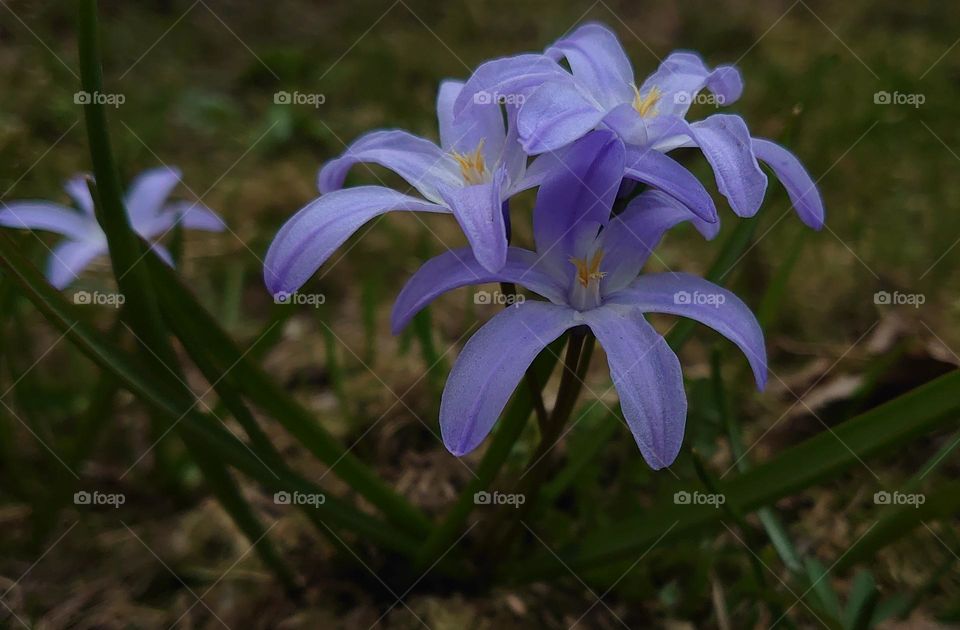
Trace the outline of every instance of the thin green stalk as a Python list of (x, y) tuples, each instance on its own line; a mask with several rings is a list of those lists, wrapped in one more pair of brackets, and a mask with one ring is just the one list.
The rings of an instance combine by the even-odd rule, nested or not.
[[(96, 183), (94, 199), (97, 218), (106, 236), (112, 266), (119, 289), (127, 299), (124, 311), (137, 334), (148, 363), (160, 378), (169, 379), (168, 370), (173, 373), (174, 388), (186, 390), (182, 377), (177, 372), (177, 357), (164, 328), (156, 295), (144, 258), (145, 248), (132, 227), (123, 201), (124, 195), (110, 145), (109, 133), (104, 104), (94, 97), (83, 107)], [(296, 591), (298, 586), (293, 574), (276, 552), (263, 527), (231, 477), (221, 465), (207, 459), (200, 443), (186, 431), (177, 431), (203, 471), (207, 482), (222, 504), (248, 538), (252, 541), (265, 565), (271, 568), (289, 591)], [(104, 93), (99, 48), (99, 31), (96, 0), (80, 0), (78, 13), (79, 49), (82, 88), (87, 94), (96, 95)], [(167, 426), (179, 429), (179, 423), (175, 421)]]

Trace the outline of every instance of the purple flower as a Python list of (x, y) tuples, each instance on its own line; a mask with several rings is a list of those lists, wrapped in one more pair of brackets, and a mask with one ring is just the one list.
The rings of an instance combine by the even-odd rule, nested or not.
[(534, 211), (535, 251), (509, 247), (505, 266), (493, 273), (479, 264), (468, 249), (448, 252), (425, 263), (404, 288), (393, 309), (392, 322), (395, 332), (403, 328), (416, 313), (445, 291), (461, 286), (490, 282), (514, 282), (550, 301), (528, 300), (499, 312), (466, 343), (450, 374), (441, 401), (440, 420), (444, 444), (458, 457), (475, 449), (490, 431), (527, 367), (542, 349), (572, 327), (588, 326), (605, 350), (613, 382), (618, 392), (624, 416), (647, 463), (656, 470), (670, 465), (678, 454), (684, 432), (686, 400), (678, 358), (644, 317), (647, 312), (667, 313), (694, 318), (720, 332), (740, 347), (747, 356), (760, 389), (766, 384), (766, 360), (762, 332), (750, 309), (732, 293), (705, 280), (683, 273), (637, 274), (666, 230), (686, 220), (708, 234), (715, 228), (661, 191), (648, 191), (635, 198), (623, 212), (611, 218), (611, 206), (619, 187), (626, 153), (622, 143), (609, 130), (589, 133), (563, 153), (563, 164), (540, 186)]
[[(823, 202), (813, 181), (793, 153), (767, 140), (752, 138), (742, 117), (720, 113), (690, 124), (684, 119), (691, 105), (703, 98), (702, 91), (710, 90), (709, 101), (716, 105), (729, 105), (739, 98), (744, 87), (739, 71), (732, 66), (707, 67), (699, 56), (690, 52), (674, 52), (665, 59), (656, 72), (638, 86), (630, 62), (615, 34), (600, 24), (586, 24), (547, 48), (544, 55), (520, 55), (483, 64), (470, 78), (454, 107), (458, 115), (471, 109), (474, 95), (492, 92), (511, 96), (521, 105), (517, 122), (519, 139), (528, 155), (551, 152), (570, 144), (594, 128), (613, 129), (628, 146), (627, 167), (644, 175), (649, 169), (650, 153), (665, 153), (680, 147), (699, 147), (715, 173), (718, 187), (738, 216), (751, 217), (760, 209), (768, 181), (757, 160), (766, 163), (782, 182), (803, 223), (820, 230), (824, 220)], [(558, 64), (562, 58), (571, 67), (569, 73)]]
[[(78, 175), (66, 182), (65, 189), (76, 205), (77, 209), (46, 201), (18, 201), (5, 204), (0, 212), (0, 226), (51, 231), (64, 235), (67, 239), (55, 246), (48, 261), (46, 275), (52, 285), (61, 289), (67, 286), (98, 256), (108, 253), (107, 240), (94, 215), (94, 204), (87, 183), (87, 176)], [(143, 172), (132, 182), (125, 199), (125, 205), (133, 228), (141, 237), (149, 242), (161, 237), (179, 222), (186, 228), (220, 232), (224, 227), (222, 220), (211, 210), (199, 204), (182, 201), (167, 203), (168, 196), (181, 179), (181, 172), (175, 168), (160, 167)], [(160, 243), (152, 243), (153, 250), (168, 263), (173, 264), (169, 253)]]
[[(440, 145), (401, 130), (380, 130), (360, 137), (340, 157), (329, 162), (320, 171), (318, 181), (321, 197), (308, 204), (286, 223), (277, 235), (268, 252), (265, 263), (265, 280), (270, 293), (292, 292), (301, 286), (349, 236), (370, 219), (387, 212), (402, 210), (453, 214), (467, 238), (476, 259), (491, 272), (503, 266), (506, 255), (508, 226), (504, 203), (513, 194), (537, 184), (537, 180), (525, 177), (526, 157), (517, 141), (515, 125), (515, 107), (507, 105), (509, 124), (505, 125), (501, 103), (494, 101), (472, 109), (454, 122), (453, 105), (463, 86), (463, 82), (445, 81), (440, 87), (437, 103), (440, 137)], [(347, 172), (358, 162), (374, 163), (395, 171), (420, 193), (421, 197), (409, 196), (381, 186), (363, 186), (341, 190)]]

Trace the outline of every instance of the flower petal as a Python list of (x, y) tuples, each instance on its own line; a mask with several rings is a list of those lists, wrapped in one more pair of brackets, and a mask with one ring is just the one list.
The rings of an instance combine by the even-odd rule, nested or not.
[(286, 222), (277, 234), (267, 253), (264, 266), (265, 283), (271, 294), (292, 293), (305, 283), (339, 246), (367, 221), (383, 213), (400, 210), (446, 213), (449, 209), (386, 188), (374, 186), (363, 186), (329, 193), (311, 202)]
[(597, 228), (606, 224), (622, 178), (624, 159), (623, 143), (611, 131), (596, 131), (589, 134), (561, 153), (553, 176), (546, 179), (538, 191), (533, 218), (536, 250), (550, 267), (566, 275), (574, 269), (568, 262), (570, 258), (585, 255), (575, 247), (584, 237), (584, 230), (592, 230), (595, 237)]
[(713, 239), (719, 231), (720, 223), (707, 223), (692, 213), (690, 209), (672, 197), (658, 190), (647, 190), (632, 200), (622, 212), (612, 219), (603, 233), (604, 269), (607, 275), (601, 281), (601, 294), (606, 295), (624, 288), (637, 277), (652, 252), (669, 229), (683, 222), (690, 221), (705, 238)]
[(442, 199), (455, 216), (481, 265), (491, 272), (495, 272), (501, 268), (506, 260), (507, 245), (507, 236), (502, 203), (502, 189), (506, 176), (505, 168), (501, 167), (495, 172), (492, 181), (476, 185), (451, 187), (441, 186), (438, 191)]
[(91, 235), (96, 233), (98, 227), (92, 219), (68, 207), (44, 201), (21, 201), (0, 205), (0, 226), (11, 227), (21, 229), (45, 230), (61, 234), (75, 240), (87, 240)]
[(73, 241), (65, 241), (55, 246), (52, 250), (47, 262), (45, 275), (53, 286), (58, 289), (63, 289), (77, 279), (82, 271), (99, 255), (106, 253), (105, 247), (87, 242)]
[(468, 248), (449, 250), (427, 261), (408, 281), (396, 299), (392, 312), (391, 321), (394, 334), (398, 334), (418, 312), (443, 293), (464, 286), (498, 282), (516, 283), (558, 304), (566, 303), (565, 287), (553, 276), (542, 269), (536, 254), (528, 250), (512, 247), (507, 250), (506, 264), (497, 272), (492, 273), (478, 263), (472, 251)]
[(608, 302), (633, 306), (644, 312), (667, 313), (692, 318), (715, 330), (737, 345), (747, 357), (753, 371), (758, 388), (762, 390), (765, 386), (767, 377), (766, 355), (762, 330), (756, 318), (748, 306), (733, 293), (704, 279), (685, 273), (643, 274), (626, 289), (607, 297)]
[(803, 222), (814, 229), (819, 230), (823, 227), (825, 214), (823, 201), (815, 183), (796, 156), (784, 148), (766, 139), (752, 138), (752, 147), (755, 155), (772, 169), (785, 188), (794, 208)]
[(703, 120), (690, 125), (691, 136), (696, 144), (701, 150), (714, 171), (719, 190), (728, 200), (735, 213), (742, 217), (754, 216), (762, 204), (767, 185), (767, 177), (760, 168), (754, 155), (750, 134), (744, 121), (738, 115), (716, 114)]
[(625, 143), (630, 145), (645, 146), (648, 141), (648, 130), (644, 120), (630, 103), (621, 103), (606, 113), (602, 123), (617, 133)]
[(85, 174), (78, 174), (68, 180), (64, 185), (65, 190), (75, 203), (79, 209), (88, 215), (94, 216), (94, 204), (87, 181), (93, 176)]
[(488, 165), (492, 166), (497, 163), (504, 148), (505, 132), (503, 115), (498, 101), (469, 108), (459, 117), (454, 116), (454, 102), (464, 87), (464, 82), (449, 80), (441, 82), (437, 100), (437, 112), (442, 150), (449, 152), (453, 150), (463, 153), (472, 153), (483, 141), (483, 154)]
[(713, 201), (708, 192), (695, 176), (675, 160), (652, 148), (640, 148), (627, 146), (625, 177), (639, 181), (659, 189), (674, 197), (702, 219), (710, 223), (718, 221), (717, 211)]
[(645, 80), (639, 91), (644, 96), (655, 87), (661, 92), (656, 111), (660, 115), (684, 117), (700, 90), (707, 88), (715, 94), (718, 105), (730, 105), (742, 95), (743, 83), (739, 72), (734, 66), (720, 66), (711, 71), (696, 53), (679, 51), (670, 54), (661, 64), (657, 71)]
[(436, 189), (438, 184), (457, 185), (462, 183), (454, 159), (432, 142), (401, 130), (382, 130), (365, 134), (351, 144), (342, 156), (326, 163), (318, 174), (318, 186), (321, 193), (327, 193), (342, 188), (347, 172), (357, 163), (374, 163), (394, 171), (431, 201), (440, 201)]
[(682, 445), (687, 406), (679, 360), (663, 338), (644, 318), (639, 310), (618, 305), (606, 305), (583, 313), (583, 318), (605, 351), (612, 379), (620, 398), (620, 405), (627, 423), (648, 465), (657, 471), (673, 463)]
[(501, 99), (519, 104), (529, 92), (546, 81), (570, 79), (569, 73), (553, 60), (542, 54), (522, 54), (516, 56), (500, 58), (488, 61), (480, 65), (469, 78), (454, 104), (454, 114), (459, 117), (470, 106), (488, 104)]
[(630, 100), (633, 95), (631, 85), (634, 80), (632, 67), (623, 48), (616, 35), (605, 26), (595, 23), (589, 23), (578, 28), (571, 34), (557, 41), (545, 51), (546, 55), (556, 60), (566, 58), (575, 79), (582, 85), (607, 109)]
[(531, 155), (559, 149), (579, 139), (599, 124), (605, 115), (605, 110), (569, 78), (545, 83), (528, 96), (520, 110), (518, 121), (520, 142), (526, 152)]
[(574, 324), (575, 312), (570, 308), (539, 301), (529, 301), (507, 308), (496, 315), (474, 334), (464, 347), (450, 373), (442, 397), (440, 411), (440, 424), (443, 441), (450, 452), (457, 456), (465, 455), (475, 449), (489, 433), (524, 373), (541, 350)]
[(172, 167), (159, 167), (144, 171), (132, 182), (125, 196), (125, 202), (131, 223), (135, 229), (144, 221), (148, 221), (159, 214), (167, 199), (173, 190), (181, 180), (182, 175), (179, 169)]

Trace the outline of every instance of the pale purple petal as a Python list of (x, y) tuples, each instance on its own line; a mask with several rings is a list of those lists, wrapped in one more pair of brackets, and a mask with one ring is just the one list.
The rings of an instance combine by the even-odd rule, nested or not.
[(730, 105), (742, 95), (743, 83), (739, 72), (734, 66), (720, 66), (711, 71), (697, 54), (688, 52), (673, 52), (665, 59), (656, 72), (648, 77), (639, 90), (642, 96), (648, 94), (651, 89), (656, 88), (660, 91), (660, 98), (656, 106), (656, 114), (684, 117), (700, 90), (707, 88), (713, 92), (719, 105)]
[(561, 154), (554, 177), (547, 178), (538, 191), (533, 219), (536, 250), (552, 269), (572, 272), (573, 266), (569, 264), (569, 258), (583, 255), (576, 246), (584, 238), (586, 230), (592, 230), (591, 236), (595, 236), (597, 229), (607, 223), (622, 178), (624, 159), (623, 143), (610, 131), (595, 131), (587, 135)]
[(66, 192), (72, 199), (78, 208), (86, 214), (90, 216), (94, 216), (94, 203), (89, 188), (88, 181), (92, 176), (85, 174), (79, 174), (69, 179), (64, 185)]
[(750, 134), (744, 121), (737, 115), (717, 114), (690, 125), (691, 136), (710, 164), (714, 172), (719, 190), (728, 200), (735, 213), (742, 217), (754, 216), (762, 204), (768, 182), (754, 155)]
[(663, 338), (644, 318), (638, 309), (616, 305), (605, 305), (583, 313), (583, 318), (606, 353), (611, 376), (618, 393), (623, 414), (645, 460), (652, 469), (659, 470), (673, 463), (682, 445), (687, 406), (679, 360)]
[(502, 188), (506, 178), (505, 168), (501, 167), (495, 172), (491, 181), (476, 185), (451, 187), (441, 186), (438, 191), (443, 201), (454, 215), (481, 265), (490, 271), (495, 272), (501, 268), (506, 260), (507, 236), (502, 203)]
[(77, 279), (82, 271), (97, 257), (106, 253), (105, 245), (100, 245), (89, 242), (73, 241), (65, 241), (55, 246), (52, 250), (46, 266), (46, 276), (51, 284), (58, 289), (63, 289)]
[(173, 190), (181, 180), (181, 173), (179, 169), (171, 167), (159, 167), (144, 171), (132, 182), (125, 196), (125, 203), (131, 223), (135, 225), (159, 214), (167, 199)]
[(569, 73), (553, 60), (542, 54), (523, 54), (515, 56), (496, 59), (481, 64), (469, 78), (454, 105), (454, 112), (458, 117), (470, 106), (486, 104), (500, 99), (510, 102), (520, 103), (529, 92), (546, 81), (570, 79)]
[(497, 314), (473, 335), (463, 348), (449, 375), (442, 397), (440, 411), (440, 424), (443, 441), (448, 450), (456, 456), (462, 456), (474, 450), (489, 433), (526, 370), (543, 348), (556, 339), (566, 330), (574, 325), (575, 312), (569, 308), (544, 302), (529, 301), (507, 308)]
[(87, 239), (98, 230), (96, 223), (91, 218), (65, 206), (44, 201), (19, 201), (0, 205), (0, 226), (27, 229), (44, 230), (61, 234), (75, 240), (82, 240)]
[(605, 115), (605, 111), (586, 93), (568, 78), (564, 80), (545, 83), (529, 95), (520, 110), (518, 121), (518, 127), (521, 144), (526, 152), (531, 155), (559, 149), (579, 139), (599, 124)]
[(367, 221), (386, 212), (403, 210), (448, 213), (449, 209), (383, 187), (363, 186), (329, 193), (311, 202), (286, 222), (277, 234), (268, 251), (264, 266), (265, 283), (271, 294), (292, 293), (305, 283), (309, 278), (333, 253), (342, 244)]
[(647, 126), (644, 119), (636, 110), (631, 103), (623, 103), (608, 111), (602, 123), (617, 133), (627, 144), (639, 146), (647, 145), (649, 137)]
[(762, 330), (756, 318), (748, 306), (733, 293), (702, 278), (684, 273), (643, 274), (627, 288), (608, 297), (607, 302), (633, 306), (644, 312), (667, 313), (692, 318), (715, 330), (737, 345), (747, 357), (753, 371), (758, 388), (762, 390), (765, 386), (767, 377), (766, 355)]
[(752, 138), (752, 146), (756, 157), (772, 169), (785, 188), (794, 208), (803, 222), (814, 229), (819, 230), (823, 228), (825, 212), (822, 198), (815, 183), (795, 155), (778, 145), (766, 139)]
[(429, 260), (410, 278), (395, 301), (391, 318), (393, 333), (398, 334), (418, 312), (443, 293), (464, 286), (498, 282), (515, 283), (559, 304), (566, 303), (566, 287), (556, 278), (542, 269), (536, 254), (527, 250), (510, 247), (507, 253), (506, 263), (498, 272), (492, 273), (479, 264), (470, 248), (450, 250)]
[(503, 115), (500, 104), (496, 102), (469, 108), (458, 117), (454, 117), (454, 103), (463, 88), (464, 82), (448, 80), (441, 83), (437, 100), (437, 112), (442, 150), (449, 151), (453, 150), (463, 153), (472, 153), (483, 142), (483, 152), (487, 165), (491, 167), (497, 163), (504, 148), (505, 134)]
[(152, 243), (150, 248), (158, 257), (162, 261), (170, 267), (174, 267), (175, 265), (172, 255), (166, 247), (158, 243)]
[(648, 190), (632, 200), (622, 212), (612, 219), (603, 233), (603, 248), (606, 254), (603, 260), (603, 267), (607, 275), (601, 280), (601, 294), (606, 295), (625, 287), (636, 278), (655, 248), (669, 229), (683, 222), (689, 221), (708, 239), (714, 238), (719, 230), (720, 222), (708, 223), (696, 216), (685, 206), (672, 197), (658, 190)]
[(575, 79), (582, 85), (607, 109), (631, 99), (633, 95), (631, 85), (634, 80), (632, 67), (616, 35), (603, 25), (591, 23), (581, 26), (569, 35), (557, 41), (545, 51), (546, 55), (554, 59), (566, 58)]
[(676, 161), (654, 149), (648, 148), (627, 147), (625, 177), (639, 181), (666, 192), (688, 207), (703, 220), (710, 222), (717, 222), (717, 212), (714, 202), (705, 188), (692, 173)]
[(438, 184), (456, 185), (460, 183), (459, 171), (453, 158), (434, 143), (401, 130), (385, 130), (372, 132), (357, 139), (340, 157), (326, 163), (319, 172), (318, 185), (321, 193), (327, 193), (342, 188), (347, 173), (356, 163), (374, 163), (394, 171), (431, 201), (440, 201), (436, 190)]

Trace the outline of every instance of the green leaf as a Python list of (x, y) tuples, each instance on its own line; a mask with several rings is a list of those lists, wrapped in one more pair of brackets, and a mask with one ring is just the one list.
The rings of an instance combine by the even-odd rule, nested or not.
[[(895, 449), (953, 419), (960, 408), (960, 372), (952, 372), (788, 449), (776, 457), (719, 486), (729, 504), (744, 514), (835, 476), (869, 458)], [(665, 501), (609, 529), (589, 536), (579, 544), (561, 551), (559, 558), (574, 571), (635, 557), (662, 537), (661, 544), (686, 537), (695, 531), (716, 526), (723, 514), (709, 506), (676, 505)], [(533, 580), (565, 570), (555, 557), (546, 555), (527, 559), (521, 565), (514, 567), (514, 576), (521, 580)], [(850, 553), (856, 553), (862, 542)]]

